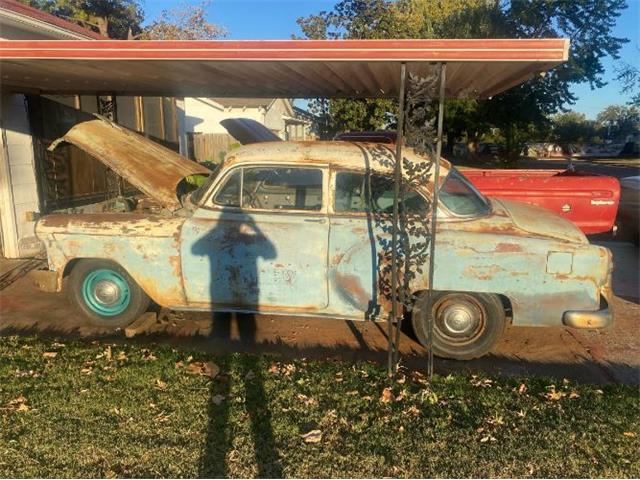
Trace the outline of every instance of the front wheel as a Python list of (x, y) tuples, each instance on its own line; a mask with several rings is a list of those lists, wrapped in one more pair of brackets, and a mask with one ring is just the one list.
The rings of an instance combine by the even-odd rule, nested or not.
[(148, 309), (150, 300), (146, 294), (122, 267), (111, 261), (95, 259), (85, 259), (79, 261), (72, 270), (69, 280), (69, 296), (78, 309), (88, 318), (91, 324), (102, 327), (114, 328), (122, 328), (129, 325)]
[[(457, 292), (434, 292), (432, 310), (434, 322), (433, 353), (439, 357), (460, 360), (467, 360), (479, 357), (487, 354), (504, 332), (506, 322), (504, 309), (499, 297), (493, 294)], [(419, 296), (414, 307), (411, 320), (414, 332), (422, 345), (428, 347), (427, 303), (428, 297), (426, 291)]]

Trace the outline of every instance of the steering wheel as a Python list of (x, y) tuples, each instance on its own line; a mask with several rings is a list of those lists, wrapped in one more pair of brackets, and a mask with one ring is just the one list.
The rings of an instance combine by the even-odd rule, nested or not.
[(242, 193), (243, 197), (247, 196), (249, 200), (249, 206), (252, 208), (257, 208), (259, 209), (263, 207), (258, 195), (256, 194), (258, 187), (256, 187), (252, 192), (248, 189), (244, 188)]

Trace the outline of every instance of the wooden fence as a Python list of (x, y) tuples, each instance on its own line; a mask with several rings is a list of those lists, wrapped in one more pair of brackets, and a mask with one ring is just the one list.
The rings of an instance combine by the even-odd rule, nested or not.
[(188, 139), (189, 157), (199, 162), (211, 162), (216, 164), (220, 163), (231, 149), (240, 145), (234, 138), (227, 134), (202, 133), (196, 132), (188, 132)]

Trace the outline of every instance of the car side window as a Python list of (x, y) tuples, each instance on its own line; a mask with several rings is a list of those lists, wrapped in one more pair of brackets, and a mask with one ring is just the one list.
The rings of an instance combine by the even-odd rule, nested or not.
[(296, 210), (319, 211), (322, 207), (322, 173), (321, 169), (284, 167), (252, 167), (243, 169), (242, 190), (242, 209)]
[[(335, 212), (344, 213), (362, 213), (366, 212), (387, 213), (393, 213), (394, 180), (389, 176), (351, 172), (338, 172), (336, 176), (335, 203), (334, 208)], [(411, 189), (405, 192), (400, 201), (400, 208), (411, 214), (425, 214), (429, 208), (427, 201), (419, 194)]]
[(242, 171), (239, 169), (231, 174), (226, 180), (223, 186), (218, 189), (213, 200), (215, 204), (227, 207), (240, 207), (240, 200), (241, 178)]

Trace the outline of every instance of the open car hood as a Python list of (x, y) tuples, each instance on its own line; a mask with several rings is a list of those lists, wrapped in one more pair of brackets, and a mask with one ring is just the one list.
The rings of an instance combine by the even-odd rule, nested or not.
[(283, 140), (262, 124), (252, 119), (244, 118), (230, 118), (221, 121), (220, 123), (229, 133), (232, 136), (243, 145), (262, 142), (281, 141)]
[(196, 174), (210, 175), (210, 170), (145, 137), (109, 121), (98, 117), (98, 118), (80, 123), (71, 128), (65, 135), (52, 143), (48, 150), (53, 150), (63, 141), (74, 145), (97, 159), (117, 173), (142, 192), (157, 201), (168, 210), (173, 211), (181, 208), (178, 192), (178, 184), (186, 177)]

